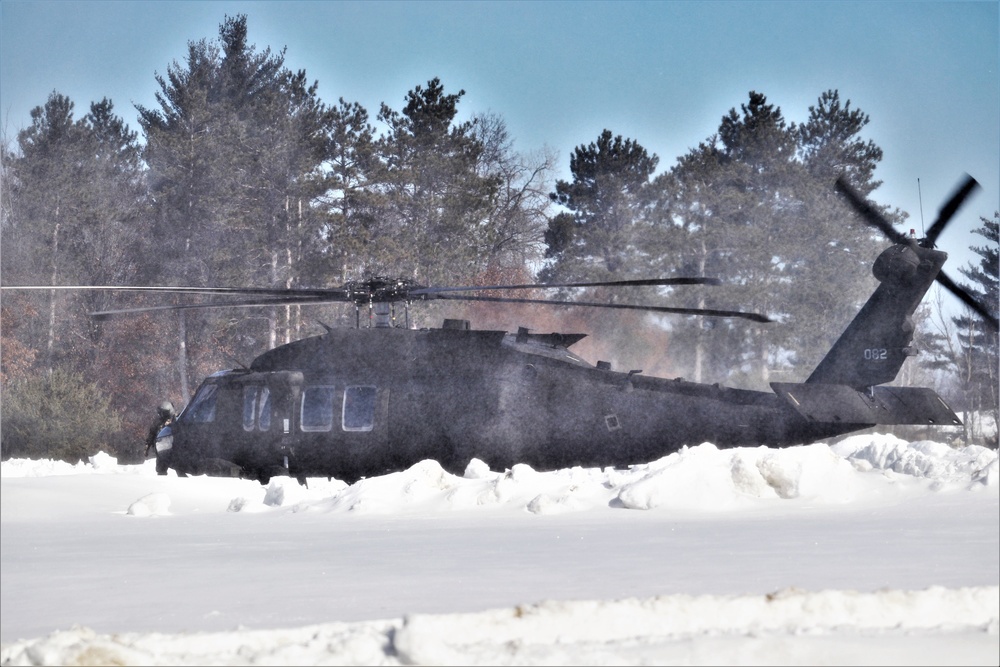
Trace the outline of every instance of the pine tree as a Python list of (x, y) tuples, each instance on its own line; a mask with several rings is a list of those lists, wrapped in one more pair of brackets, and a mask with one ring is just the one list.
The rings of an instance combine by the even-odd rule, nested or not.
[[(146, 214), (143, 173), (136, 136), (114, 113), (112, 103), (106, 99), (91, 105), (90, 112), (78, 121), (73, 119), (74, 104), (63, 95), (53, 92), (44, 106), (34, 108), (32, 125), (18, 134), (19, 154), (9, 162), (10, 175), (16, 175), (17, 187), (12, 193), (11, 211), (3, 230), (5, 280), (25, 284), (80, 285), (95, 284), (129, 284), (138, 274), (142, 245), (140, 230)], [(69, 355), (79, 339), (75, 332), (88, 332), (95, 341), (99, 332), (84, 314), (107, 305), (107, 294), (51, 294), (45, 307), (49, 321), (44, 335), (38, 326), (33, 345), (44, 346), (47, 369)]]
[(388, 133), (375, 142), (380, 167), (369, 196), (377, 207), (367, 234), (378, 242), (369, 245), (367, 255), (361, 258), (360, 272), (410, 276), (424, 283), (443, 284), (468, 281), (476, 273), (481, 245), (478, 235), (483, 222), (488, 216), (499, 186), (497, 175), (479, 172), (484, 146), (475, 133), (475, 121), (456, 122), (458, 104), (465, 91), (447, 95), (439, 79), (434, 78), (424, 87), (418, 85), (406, 95), (406, 104), (400, 112), (383, 103), (378, 119), (388, 127)]
[[(787, 125), (779, 108), (768, 103), (764, 95), (751, 91), (748, 102), (724, 115), (717, 134), (698, 147), (688, 159), (681, 159), (664, 185), (675, 187), (684, 198), (673, 200), (672, 216), (687, 232), (686, 242), (694, 254), (686, 263), (723, 280), (729, 287), (705, 293), (705, 301), (711, 308), (719, 304), (713, 300), (726, 298), (728, 306), (782, 317), (793, 294), (788, 276), (790, 244), (794, 243), (795, 219), (801, 208), (800, 193), (801, 167), (795, 160), (795, 129)], [(709, 357), (725, 378), (737, 385), (766, 386), (770, 369), (777, 364), (787, 346), (787, 330), (773, 326), (768, 328), (733, 320), (706, 322), (677, 322), (677, 330), (711, 327), (712, 354), (694, 353), (695, 362), (704, 364)], [(704, 334), (694, 333), (694, 341), (705, 341)], [(693, 337), (689, 334), (680, 333), (680, 339)]]
[[(655, 230), (648, 252), (659, 260), (657, 270), (665, 274), (674, 273), (684, 276), (720, 278), (724, 276), (726, 256), (733, 251), (726, 225), (717, 219), (724, 207), (725, 190), (719, 187), (720, 166), (724, 159), (716, 138), (712, 137), (687, 154), (680, 157), (673, 170), (657, 177), (654, 182), (657, 198), (654, 208)], [(668, 353), (671, 360), (670, 373), (700, 382), (708, 378), (727, 378), (731, 369), (738, 366), (742, 351), (739, 336), (745, 324), (695, 316), (688, 318), (671, 318), (668, 322), (670, 332)], [(733, 308), (734, 304), (728, 288), (694, 286), (674, 291), (673, 305), (696, 308), (717, 307)], [(725, 296), (717, 293), (725, 289)]]
[[(996, 449), (998, 441), (997, 426), (1000, 422), (1000, 377), (1000, 365), (998, 332), (973, 313), (967, 313), (953, 319), (958, 330), (959, 354), (956, 360), (960, 384), (968, 411), (990, 415), (994, 426), (992, 433), (982, 433), (984, 440)], [(961, 285), (995, 317), (1000, 313), (1000, 246), (1000, 212), (995, 212), (992, 220), (981, 216), (982, 227), (972, 230), (987, 240), (987, 246), (969, 246), (980, 258), (978, 265), (970, 265), (959, 270), (972, 282)], [(970, 415), (967, 411), (965, 421), (968, 425)], [(967, 441), (974, 435), (966, 432)]]
[[(3, 274), (5, 284), (52, 284), (56, 285), (131, 284), (139, 280), (144, 256), (148, 254), (143, 233), (147, 218), (144, 174), (136, 136), (114, 112), (112, 103), (107, 99), (91, 104), (89, 113), (74, 121), (72, 101), (54, 92), (44, 105), (33, 110), (33, 124), (18, 135), (18, 151), (5, 165), (5, 179), (12, 186), (3, 228), (4, 259)], [(125, 343), (134, 325), (98, 326), (87, 313), (107, 307), (110, 296), (105, 292), (53, 292), (45, 293), (5, 294), (4, 299), (5, 318), (16, 312), (17, 327), (4, 323), (4, 390), (11, 406), (28, 405), (21, 393), (34, 391), (30, 378), (53, 379), (56, 375), (85, 377), (88, 382), (115, 387), (107, 411), (87, 424), (96, 430), (102, 422), (107, 429), (99, 439), (112, 448), (124, 446), (126, 436), (120, 433), (120, 414), (131, 415), (136, 399), (154, 400), (144, 390), (148, 377), (123, 377), (118, 371), (132, 365), (141, 348)], [(86, 386), (77, 381), (61, 383), (59, 392), (42, 391), (33, 398), (83, 405), (95, 397), (69, 395), (75, 390), (84, 391)], [(144, 344), (155, 347), (156, 332), (145, 332)], [(54, 406), (35, 406), (40, 410), (61, 410)]]
[(541, 276), (544, 281), (585, 280), (598, 280), (613, 276), (620, 279), (645, 269), (636, 260), (636, 250), (643, 237), (646, 226), (645, 213), (651, 195), (649, 184), (658, 163), (658, 157), (650, 154), (635, 140), (613, 135), (610, 130), (605, 129), (596, 141), (576, 148), (569, 162), (573, 182), (558, 181), (550, 198), (557, 204), (566, 208), (573, 215), (573, 227), (569, 228), (565, 217), (554, 217), (545, 236), (549, 243), (546, 255), (554, 260), (542, 272)]
[[(648, 277), (649, 265), (647, 254), (650, 228), (649, 211), (653, 194), (649, 183), (659, 161), (634, 139), (626, 139), (605, 128), (595, 142), (577, 147), (569, 160), (572, 181), (557, 181), (550, 200), (567, 210), (552, 217), (544, 234), (547, 262), (538, 275), (541, 282), (596, 281)], [(640, 336), (648, 319), (646, 315), (638, 312), (583, 309), (560, 310), (556, 315), (563, 330), (581, 329), (594, 334), (578, 349), (583, 353), (611, 363), (614, 367), (654, 372), (657, 360), (661, 355), (661, 342)], [(576, 291), (561, 296), (601, 302), (655, 301), (659, 296), (655, 288), (631, 288), (627, 291), (594, 288), (582, 292)]]
[[(332, 116), (317, 96), (317, 84), (308, 85), (304, 72), (292, 73), (284, 67), (284, 52), (259, 51), (248, 43), (246, 16), (227, 17), (219, 29), (219, 42), (189, 42), (186, 66), (173, 62), (165, 77), (158, 75), (157, 109), (139, 107), (140, 123), (146, 135), (145, 159), (150, 168), (151, 187), (157, 203), (155, 238), (160, 247), (158, 280), (170, 284), (291, 287), (297, 284), (300, 269), (309, 266), (303, 259), (311, 251), (302, 246), (318, 239), (323, 222), (310, 206), (326, 187), (321, 171), (328, 147), (326, 140)], [(216, 341), (195, 353), (195, 370), (201, 375), (221, 362), (220, 355), (244, 359), (278, 342), (281, 326), (286, 341), (297, 326), (290, 308), (265, 314), (208, 314), (180, 322), (183, 327), (178, 365), (184, 387), (189, 364), (184, 343), (189, 327), (192, 338), (211, 342), (213, 338), (236, 341), (225, 348)]]
[[(835, 190), (834, 184), (841, 175), (858, 191), (868, 196), (882, 183), (875, 179), (875, 170), (883, 155), (882, 150), (871, 141), (860, 137), (870, 118), (859, 109), (852, 109), (850, 100), (842, 103), (836, 90), (823, 92), (814, 106), (810, 106), (808, 120), (796, 128), (799, 158), (805, 169), (800, 191), (802, 208), (796, 224), (797, 234), (789, 256), (789, 274), (796, 286), (796, 307), (785, 320), (793, 333), (791, 365), (797, 378), (811, 371), (849, 323), (876, 286), (871, 270), (872, 262), (887, 244), (885, 238), (863, 221)], [(882, 205), (881, 212), (885, 218), (898, 224), (907, 218), (905, 213)]]
[[(699, 379), (705, 375), (763, 389), (775, 370), (785, 373), (780, 379), (802, 379), (828, 349), (874, 286), (869, 267), (879, 247), (872, 232), (836, 194), (832, 184), (843, 173), (866, 194), (879, 185), (872, 175), (882, 153), (875, 145), (858, 137), (869, 117), (840, 100), (837, 91), (826, 91), (811, 110), (804, 125), (786, 124), (780, 109), (768, 103), (765, 96), (751, 91), (748, 102), (723, 117), (718, 133), (681, 158), (669, 174), (658, 178), (657, 220), (662, 237), (653, 253), (664, 258), (664, 267), (681, 262), (684, 272), (721, 278), (729, 287), (686, 291), (691, 306), (733, 307), (765, 313), (781, 322), (764, 328), (738, 321), (679, 320), (672, 323), (671, 343), (680, 371)], [(677, 239), (676, 228), (684, 230), (683, 239)], [(885, 210), (887, 217), (900, 216)]]
[(308, 269), (316, 285), (340, 285), (354, 277), (356, 267), (368, 253), (369, 247), (375, 242), (380, 218), (380, 200), (377, 190), (380, 170), (375, 143), (375, 131), (370, 122), (367, 110), (358, 103), (348, 103), (342, 97), (336, 106), (330, 109), (330, 119), (326, 140), (325, 160), (326, 170), (321, 194), (317, 200), (327, 212), (319, 236), (323, 239), (324, 251), (307, 258), (317, 262)]

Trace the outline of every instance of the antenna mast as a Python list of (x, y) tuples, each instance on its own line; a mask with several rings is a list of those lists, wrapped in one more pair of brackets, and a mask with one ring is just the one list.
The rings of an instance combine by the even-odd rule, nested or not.
[(921, 236), (924, 237), (926, 236), (926, 232), (924, 228), (924, 221), (922, 205), (922, 198), (920, 182), (920, 178), (918, 176), (917, 180), (918, 186), (918, 199), (920, 211), (921, 225)]

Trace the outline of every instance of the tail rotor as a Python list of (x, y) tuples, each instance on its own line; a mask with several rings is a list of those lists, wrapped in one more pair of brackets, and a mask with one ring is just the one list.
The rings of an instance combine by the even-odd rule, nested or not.
[[(978, 181), (968, 175), (945, 204), (941, 208), (937, 217), (924, 238), (916, 242), (904, 236), (861, 195), (847, 183), (846, 179), (842, 174), (836, 182), (836, 189), (844, 196), (867, 223), (877, 228), (891, 241), (896, 244), (910, 244), (915, 243), (925, 248), (934, 248), (938, 237), (962, 205), (979, 187)], [(988, 323), (994, 330), (998, 330), (998, 319), (969, 292), (941, 271), (936, 278), (937, 282)]]

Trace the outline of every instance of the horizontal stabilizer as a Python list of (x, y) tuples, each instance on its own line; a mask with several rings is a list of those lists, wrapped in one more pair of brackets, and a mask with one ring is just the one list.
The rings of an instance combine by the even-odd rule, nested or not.
[(860, 391), (846, 385), (811, 383), (771, 383), (772, 389), (792, 406), (798, 413), (811, 422), (829, 423), (885, 425), (902, 424), (943, 425), (960, 425), (961, 421), (951, 408), (932, 390), (927, 388), (876, 386), (870, 391)]

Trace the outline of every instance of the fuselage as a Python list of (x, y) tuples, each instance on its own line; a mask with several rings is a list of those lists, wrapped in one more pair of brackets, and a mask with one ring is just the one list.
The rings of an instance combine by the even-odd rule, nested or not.
[(417, 330), (385, 328), (335, 330), (270, 350), (256, 358), (249, 369), (221, 372), (207, 379), (173, 426), (170, 466), (185, 472), (218, 471), (219, 464), (234, 473), (265, 479), (273, 474), (335, 477), (349, 480), (401, 469), (427, 458), (438, 460), (445, 468), (460, 473), (473, 457), (499, 470), (522, 462), (540, 470), (574, 466), (618, 466), (653, 460), (683, 447), (709, 441), (719, 446), (800, 444), (865, 426), (810, 423), (774, 393), (749, 391), (613, 370), (605, 364), (593, 366), (567, 349), (583, 335), (511, 333), (462, 328)]

